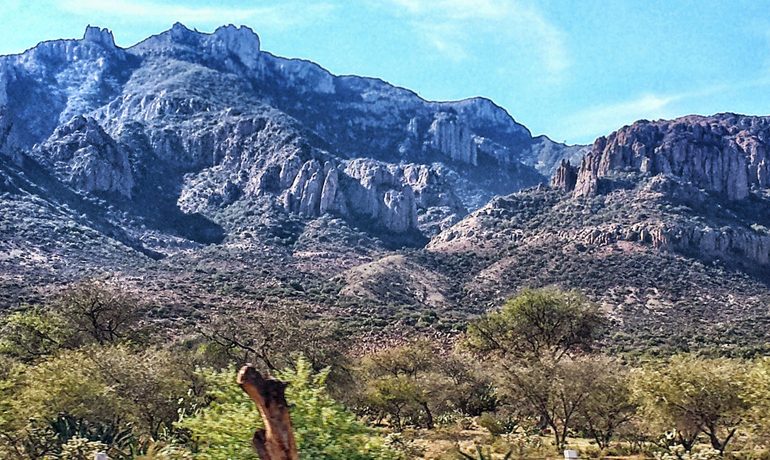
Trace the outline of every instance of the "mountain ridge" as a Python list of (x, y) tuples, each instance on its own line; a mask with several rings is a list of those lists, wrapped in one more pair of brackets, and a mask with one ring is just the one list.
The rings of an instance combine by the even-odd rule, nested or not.
[[(268, 104), (289, 115), (323, 141), (308, 140), (315, 145), (343, 159), (363, 156), (386, 162), (411, 162), (451, 161), (477, 166), (479, 154), (503, 165), (511, 185), (498, 181), (471, 188), (462, 207), (450, 205), (450, 215), (468, 206), (478, 208), (490, 195), (545, 181), (544, 175), (534, 169), (536, 165), (544, 171), (553, 165), (519, 159), (546, 142), (550, 153), (565, 147), (540, 137), (536, 139), (505, 110), (488, 99), (475, 98), (452, 102), (429, 102), (412, 92), (375, 79), (335, 76), (316, 64), (277, 57), (261, 50), (258, 36), (248, 27), (223, 26), (210, 34), (195, 32), (178, 23), (169, 30), (148, 38), (128, 48), (117, 47), (109, 30), (88, 26), (84, 39), (46, 42), (16, 57), (16, 73), (27, 71), (62, 87), (50, 93), (59, 95), (58, 119), (26, 124), (40, 126), (36, 132), (20, 132), (12, 120), (2, 120), (7, 132), (0, 147), (4, 150), (28, 148), (43, 141), (47, 132), (55, 132), (53, 127), (69, 121), (72, 114), (92, 113), (111, 135), (123, 128), (121, 120), (144, 122), (163, 121), (164, 110), (187, 115), (241, 105), (245, 94), (256, 104)], [(133, 85), (138, 73), (145, 80), (154, 78), (142, 68), (155, 65), (158, 73), (175, 66), (180, 79), (189, 76), (185, 94), (170, 93), (175, 76), (141, 98), (139, 111), (130, 105), (135, 94), (126, 94), (126, 85)], [(384, 222), (387, 230), (406, 231), (419, 225), (413, 220), (407, 224), (389, 225), (390, 219), (375, 216), (379, 211), (371, 211), (373, 219)], [(96, 58), (99, 65), (75, 70), (67, 68), (70, 56), (83, 62)], [(238, 90), (221, 87), (212, 81), (213, 73), (222, 72)], [(179, 142), (175, 139), (152, 139), (163, 135), (151, 131), (149, 142), (160, 158), (158, 143)], [(340, 126), (341, 119), (335, 118), (340, 111), (354, 111), (346, 117), (348, 126)], [(5, 91), (10, 83), (7, 70), (0, 76)], [(207, 164), (193, 158), (187, 167), (200, 168)], [(89, 71), (95, 76), (83, 83), (76, 78)], [(408, 192), (401, 200), (406, 208), (412, 208)], [(132, 90), (146, 91), (146, 83), (139, 81)], [(2, 59), (5, 67), (12, 66), (14, 60), (7, 57)], [(217, 91), (219, 99), (212, 99), (205, 90)], [(45, 67), (48, 59), (63, 69)], [(173, 159), (180, 166), (185, 166), (185, 159)], [(367, 120), (373, 116), (381, 118), (374, 124)], [(61, 75), (74, 72), (74, 76), (66, 75), (63, 88)], [(386, 141), (390, 132), (400, 136)], [(182, 145), (183, 151), (199, 147)], [(313, 99), (298, 103), (297, 97)], [(188, 86), (193, 83), (198, 86), (197, 92)], [(354, 119), (359, 125), (349, 125)]]
[[(371, 77), (335, 76), (311, 61), (285, 59), (262, 50), (259, 38), (251, 29), (226, 25), (207, 35), (178, 25), (128, 48), (117, 47), (109, 30), (89, 26), (82, 40), (50, 42), (0, 62), (0, 139), (0, 307), (37, 301), (57, 286), (86, 277), (112, 277), (151, 296), (158, 306), (152, 318), (173, 328), (228, 310), (261, 304), (277, 308), (292, 303), (355, 325), (355, 331), (375, 340), (415, 331), (452, 335), (471, 316), (492, 307), (524, 287), (551, 285), (580, 289), (607, 311), (614, 321), (611, 340), (617, 350), (638, 349), (649, 342), (664, 351), (696, 346), (725, 346), (738, 353), (761, 348), (769, 289), (767, 220), (761, 210), (770, 209), (764, 189), (747, 185), (746, 194), (708, 186), (711, 171), (734, 183), (741, 165), (754, 165), (758, 184), (768, 136), (758, 118), (730, 115), (635, 123), (598, 139), (592, 146), (566, 146), (533, 134), (490, 99), (474, 98), (448, 102), (426, 101), (414, 92)], [(682, 320), (694, 323), (679, 332)]]

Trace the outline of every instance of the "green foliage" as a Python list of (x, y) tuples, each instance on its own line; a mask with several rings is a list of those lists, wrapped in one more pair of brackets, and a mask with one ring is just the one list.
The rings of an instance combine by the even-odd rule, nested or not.
[(61, 352), (53, 358), (30, 367), (26, 371), (17, 395), (15, 408), (20, 418), (27, 419), (54, 420), (60, 413), (115, 429), (130, 423), (137, 435), (144, 434), (155, 436), (165, 427), (169, 427), (177, 417), (177, 399), (184, 394), (189, 385), (172, 355), (168, 351), (151, 349), (134, 351), (124, 345)]
[(319, 370), (332, 365), (338, 366), (343, 363), (343, 344), (339, 331), (333, 322), (315, 319), (306, 309), (295, 306), (287, 306), (273, 310), (261, 309), (256, 311), (238, 312), (219, 316), (199, 327), (199, 331), (206, 341), (210, 361), (214, 363), (222, 363), (226, 366), (235, 363), (251, 362), (267, 370), (274, 371), (293, 365), (296, 357), (300, 354), (313, 365), (314, 369)]
[(751, 425), (758, 442), (764, 443), (770, 446), (770, 357), (766, 357), (757, 360), (749, 370), (746, 380), (743, 397), (751, 407), (748, 416), (748, 421)]
[[(327, 370), (315, 374), (307, 360), (299, 359), (294, 368), (277, 373), (276, 377), (289, 383), (286, 394), (299, 451), (302, 458), (315, 460), (336, 459), (364, 460), (397, 458), (397, 454), (386, 447), (380, 439), (328, 395), (325, 385), (328, 374)], [(196, 445), (196, 458), (215, 460), (220, 459), (257, 459), (249, 443), (254, 431), (263, 425), (258, 411), (234, 381), (235, 371), (229, 370), (224, 372), (204, 371), (203, 375), (208, 384), (211, 404), (182, 419), (176, 426), (189, 430)]]
[(463, 344), (474, 353), (487, 358), (498, 381), (498, 389), (512, 401), (520, 402), (528, 414), (548, 425), (553, 433), (556, 448), (560, 450), (565, 446), (568, 434), (594, 385), (594, 381), (601, 372), (602, 364), (582, 355), (592, 350), (601, 334), (605, 321), (596, 308), (577, 292), (566, 292), (553, 288), (527, 289), (506, 303), (500, 311), (490, 312), (469, 325)]
[(657, 423), (659, 427), (673, 428), (679, 442), (687, 452), (691, 451), (701, 433), (707, 436), (713, 448), (722, 453), (737, 431), (738, 427), (747, 413), (748, 405), (743, 398), (746, 379), (746, 370), (743, 363), (726, 359), (700, 359), (685, 355), (678, 355), (663, 365), (646, 367), (638, 372), (635, 379), (636, 396), (643, 408), (644, 414), (651, 423)]
[(53, 353), (67, 340), (67, 336), (62, 319), (38, 307), (12, 313), (3, 319), (0, 328), (0, 354), (26, 362), (30, 362)]
[(69, 287), (44, 307), (33, 307), (12, 313), (0, 321), (0, 354), (28, 363), (49, 356), (62, 349), (73, 349), (92, 344), (107, 344), (131, 342), (141, 343), (145, 335), (139, 326), (143, 307), (140, 302), (121, 289), (105, 283), (94, 281), (85, 281)]
[(586, 432), (597, 444), (600, 449), (607, 449), (616, 433), (631, 421), (637, 412), (637, 407), (632, 398), (632, 393), (627, 369), (616, 362), (606, 358), (595, 358), (598, 365), (594, 368), (594, 382), (588, 387), (588, 391), (579, 411), (577, 425), (583, 428)]
[(188, 362), (181, 362), (171, 351), (151, 348), (137, 351), (125, 345), (90, 346), (75, 350), (62, 350), (47, 359), (31, 365), (17, 365), (5, 379), (0, 379), (0, 430), (6, 435), (0, 444), (31, 456), (34, 451), (43, 454), (61, 451), (63, 445), (73, 438), (82, 438), (103, 443), (111, 448), (123, 453), (112, 458), (124, 458), (132, 452), (141, 448), (144, 439), (161, 437), (171, 431), (185, 402), (179, 399), (197, 384), (187, 373)]
[(406, 424), (433, 428), (436, 417), (443, 413), (459, 411), (468, 415), (477, 415), (487, 410), (495, 410), (497, 401), (490, 379), (480, 376), (474, 365), (459, 355), (443, 353), (435, 344), (423, 339), (374, 353), (361, 359), (355, 376), (360, 385), (358, 405), (365, 407), (367, 412), (379, 420), (387, 418), (396, 429), (402, 429)]
[(604, 319), (595, 306), (591, 304), (577, 291), (562, 291), (552, 288), (526, 289), (507, 302), (500, 311), (488, 313), (469, 325), (465, 342), (467, 347), (478, 353), (504, 356), (509, 359), (531, 360), (542, 359), (558, 360), (569, 353), (590, 351), (603, 331)]

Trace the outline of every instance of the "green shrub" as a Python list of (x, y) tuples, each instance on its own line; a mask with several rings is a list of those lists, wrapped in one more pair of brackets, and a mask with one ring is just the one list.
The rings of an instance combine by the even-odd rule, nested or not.
[[(278, 373), (277, 378), (289, 383), (286, 394), (301, 458), (319, 460), (329, 459), (368, 460), (398, 458), (398, 454), (385, 446), (383, 441), (328, 395), (325, 385), (328, 369), (314, 374), (308, 360), (299, 359), (294, 369), (288, 369)], [(202, 371), (207, 382), (212, 403), (189, 416), (183, 417), (177, 426), (189, 430), (196, 445), (196, 457), (205, 460), (258, 459), (250, 444), (253, 433), (262, 423), (259, 413), (253, 404), (235, 382), (235, 372), (231, 370), (222, 372)]]

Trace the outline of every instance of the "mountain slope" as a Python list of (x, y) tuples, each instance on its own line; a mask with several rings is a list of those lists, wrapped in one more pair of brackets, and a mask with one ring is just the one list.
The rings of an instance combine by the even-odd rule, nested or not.
[[(3, 307), (41, 298), (51, 286), (89, 276), (114, 276), (160, 300), (166, 315), (187, 317), (199, 308), (266, 300), (308, 302), (328, 310), (332, 294), (343, 288), (335, 276), (344, 270), (390, 253), (393, 247), (424, 245), (428, 238), (496, 195), (544, 182), (560, 151), (575, 150), (532, 135), (492, 101), (478, 98), (455, 102), (428, 102), (411, 92), (376, 79), (333, 75), (314, 63), (277, 57), (261, 50), (258, 36), (246, 27), (226, 26), (208, 35), (177, 25), (128, 49), (117, 47), (110, 31), (89, 26), (81, 40), (50, 40), (18, 55), (0, 57), (0, 226), (0, 283)], [(366, 306), (355, 304), (355, 313), (367, 317)]]
[(477, 266), (464, 282), (469, 297), (493, 306), (521, 287), (554, 284), (581, 289), (603, 305), (617, 321), (617, 346), (648, 347), (652, 345), (680, 350), (708, 346), (746, 351), (766, 346), (767, 327), (770, 322), (770, 220), (770, 199), (765, 173), (769, 118), (723, 114), (710, 117), (688, 117), (671, 121), (639, 122), (597, 140), (578, 168), (563, 163), (553, 178), (554, 190), (528, 190), (495, 200), (432, 239), (427, 248), (429, 252), (476, 259)]
[(414, 331), (451, 334), (471, 316), (494, 306), (523, 287), (554, 284), (582, 290), (615, 320), (606, 341), (618, 352), (671, 352), (706, 347), (722, 353), (750, 354), (767, 346), (770, 288), (769, 118), (729, 114), (635, 123), (598, 140), (590, 147), (560, 145), (543, 136), (535, 137), (491, 101), (479, 98), (453, 102), (427, 102), (412, 92), (375, 79), (332, 75), (314, 63), (277, 57), (261, 50), (258, 37), (248, 28), (223, 27), (208, 35), (177, 25), (128, 49), (116, 47), (110, 31), (89, 27), (83, 39), (46, 42), (22, 54), (0, 59), (0, 309), (37, 301), (62, 284), (87, 277), (112, 277), (153, 300), (152, 318), (174, 331), (221, 312), (255, 306), (305, 305), (320, 315), (343, 319), (357, 333), (376, 341)]
[[(536, 138), (491, 101), (479, 98), (450, 103), (428, 102), (413, 93), (378, 80), (350, 76), (336, 77), (311, 62), (280, 58), (260, 50), (259, 38), (249, 28), (222, 27), (209, 35), (177, 25), (126, 50), (115, 46), (111, 32), (89, 26), (83, 39), (46, 42), (22, 54), (0, 58), (0, 151), (11, 157), (27, 154), (74, 189), (87, 192), (107, 192), (140, 203), (136, 191), (162, 187), (187, 212), (209, 212), (240, 199), (275, 199), (287, 210), (313, 217), (329, 212), (356, 220), (366, 220), (375, 228), (398, 233), (434, 233), (497, 194), (510, 192), (545, 180), (540, 171), (549, 171), (563, 146)], [(167, 168), (164, 184), (146, 170)]]

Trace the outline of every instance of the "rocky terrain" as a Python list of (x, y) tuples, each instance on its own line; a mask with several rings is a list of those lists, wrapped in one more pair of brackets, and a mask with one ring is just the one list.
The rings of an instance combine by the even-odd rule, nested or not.
[(82, 39), (44, 42), (22, 54), (0, 57), (0, 310), (39, 301), (63, 284), (87, 277), (111, 277), (155, 300), (152, 318), (172, 329), (228, 310), (253, 305), (303, 304), (320, 314), (344, 320), (355, 332), (379, 340), (415, 331), (451, 335), (470, 316), (495, 306), (522, 287), (554, 284), (582, 290), (615, 320), (607, 338), (617, 352), (668, 352), (696, 347), (750, 354), (766, 345), (770, 288), (770, 171), (768, 165), (769, 118), (725, 114), (632, 124), (596, 141), (592, 146), (566, 146), (532, 134), (500, 107), (482, 97), (453, 102), (428, 102), (412, 92), (373, 78), (333, 75), (314, 63), (278, 57), (260, 49), (259, 37), (246, 27), (225, 26), (208, 35), (178, 25), (129, 48), (118, 48), (110, 31), (90, 26)]
[[(261, 50), (258, 36), (246, 27), (221, 27), (212, 34), (198, 33), (176, 23), (173, 28), (127, 49), (117, 47), (110, 31), (90, 26), (82, 39), (44, 42), (22, 54), (0, 59), (0, 149), (6, 161), (35, 161), (77, 192), (105, 192), (140, 203), (134, 189), (160, 188), (188, 214), (227, 206), (240, 199), (271, 199), (281, 204), (287, 212), (313, 217), (328, 213), (370, 223), (372, 227), (386, 232), (434, 234), (498, 193), (506, 193), (544, 181), (561, 153), (577, 150), (531, 134), (492, 101), (479, 98), (443, 103), (425, 101), (414, 93), (374, 79), (334, 76), (314, 63), (277, 57)], [(167, 175), (153, 176), (148, 170), (167, 169)]]
[(670, 121), (640, 122), (597, 140), (589, 154), (584, 157), (579, 169), (563, 162), (553, 179), (552, 185), (572, 194), (575, 198), (595, 196), (624, 186), (629, 174), (640, 176), (651, 192), (663, 194), (689, 207), (721, 215), (720, 225), (712, 229), (713, 221), (674, 225), (663, 222), (653, 228), (627, 228), (608, 238), (647, 241), (655, 247), (697, 253), (702, 257), (730, 259), (767, 266), (770, 262), (770, 238), (766, 225), (766, 200), (770, 183), (770, 158), (766, 148), (770, 136), (770, 117), (754, 117), (724, 114), (710, 117), (691, 116)]

